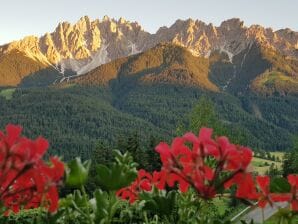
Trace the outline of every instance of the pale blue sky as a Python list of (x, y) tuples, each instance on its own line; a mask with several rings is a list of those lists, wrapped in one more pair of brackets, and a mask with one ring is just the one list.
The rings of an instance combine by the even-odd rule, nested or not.
[(297, 31), (298, 29), (298, 0), (145, 0), (43, 0), (1, 0), (0, 27), (0, 44), (21, 38), (27, 35), (42, 35), (43, 33), (53, 31), (60, 21), (76, 22), (82, 15), (89, 15), (92, 19), (101, 18), (105, 15), (116, 18), (123, 17), (132, 21), (137, 21), (142, 25), (144, 29), (150, 32), (155, 32), (159, 27), (164, 25), (169, 26), (178, 18), (184, 19), (189, 18), (198, 19), (207, 23), (211, 22), (218, 26), (221, 21), (231, 18), (238, 17), (245, 21), (245, 25), (258, 24), (276, 29), (287, 27)]

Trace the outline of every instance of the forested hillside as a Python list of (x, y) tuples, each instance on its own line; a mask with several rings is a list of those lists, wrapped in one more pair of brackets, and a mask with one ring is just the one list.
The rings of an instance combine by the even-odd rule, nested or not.
[[(145, 52), (116, 60), (101, 66), (84, 75), (77, 75), (73, 72), (64, 70), (64, 76), (55, 69), (44, 69), (26, 77), (16, 89), (3, 88), (0, 93), (0, 124), (2, 128), (8, 123), (20, 124), (26, 127), (26, 135), (33, 137), (41, 133), (52, 142), (51, 154), (64, 154), (65, 160), (77, 156), (85, 158), (90, 158), (97, 143), (102, 141), (111, 148), (121, 148), (120, 142), (132, 135), (137, 134), (140, 146), (145, 146), (153, 138), (167, 141), (174, 136), (190, 130), (197, 132), (201, 126), (206, 126), (216, 129), (215, 133), (219, 135), (227, 135), (233, 142), (249, 146), (256, 150), (281, 151), (291, 148), (291, 139), (298, 131), (298, 105), (295, 80), (296, 68), (296, 60), (283, 57), (275, 51), (265, 51), (256, 44), (250, 45), (242, 52), (230, 59), (227, 53), (219, 51), (214, 51), (209, 58), (197, 57), (193, 55), (185, 48), (176, 45), (163, 43)], [(193, 117), (198, 117), (205, 121), (200, 123), (195, 127), (191, 127), (190, 113), (196, 113)], [(264, 92), (258, 93), (258, 87), (264, 88)], [(206, 108), (213, 109), (206, 112)], [(210, 113), (215, 115), (209, 118)], [(272, 81), (268, 80), (276, 76)]]
[[(202, 91), (198, 88), (162, 84), (148, 85), (136, 85), (124, 90), (116, 83), (106, 87), (95, 86), (91, 87), (72, 85), (61, 87), (18, 89), (14, 92), (11, 99), (0, 95), (0, 125), (2, 129), (8, 122), (25, 126), (25, 134), (31, 137), (36, 137), (41, 133), (51, 141), (51, 154), (63, 155), (66, 160), (78, 156), (85, 158), (90, 158), (97, 142), (101, 141), (115, 148), (121, 139), (125, 139), (134, 134), (138, 134), (141, 145), (147, 144), (151, 136), (161, 140), (168, 140), (177, 133), (179, 128), (189, 129), (189, 114), (194, 106), (198, 104), (200, 97), (204, 96), (211, 101), (215, 109), (216, 119), (218, 119), (223, 127), (223, 132), (232, 138), (236, 142), (250, 146), (255, 149), (276, 150), (285, 150), (291, 146), (291, 135), (296, 133), (298, 128), (297, 116), (298, 112), (298, 103), (295, 97), (270, 97), (264, 98), (255, 96), (237, 97), (226, 94)], [(202, 116), (201, 112), (199, 109), (198, 116)]]

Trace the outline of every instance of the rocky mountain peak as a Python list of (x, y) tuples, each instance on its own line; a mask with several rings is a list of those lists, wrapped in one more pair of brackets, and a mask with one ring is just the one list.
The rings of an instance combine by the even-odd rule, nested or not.
[(266, 48), (273, 49), (289, 57), (298, 58), (298, 33), (288, 29), (284, 29), (276, 31), (257, 25), (246, 27), (241, 19), (235, 18), (224, 21), (218, 27), (211, 24), (207, 24), (199, 20), (188, 19), (186, 20), (177, 20), (174, 24), (169, 27), (161, 27), (154, 35), (147, 32), (136, 22), (131, 22), (121, 18), (117, 20), (105, 16), (101, 19), (92, 20), (87, 16), (83, 16), (74, 24), (67, 22), (60, 22), (53, 33), (47, 33), (40, 38), (32, 36), (26, 37), (19, 41), (15, 41), (6, 45), (0, 47), (0, 57), (14, 50), (18, 50), (31, 59), (51, 66), (58, 70), (63, 74), (65, 70), (71, 70), (79, 75), (84, 74), (102, 64), (104, 64), (115, 59), (143, 52), (153, 47), (162, 42), (169, 42), (186, 48), (195, 56), (209, 57), (210, 54), (215, 51), (225, 52), (229, 57), (231, 64), (233, 61), (233, 57), (248, 49), (254, 42)]
[(244, 28), (244, 22), (239, 19), (240, 18), (233, 18), (222, 22), (220, 26), (220, 28), (228, 30), (233, 30), (240, 29)]
[(103, 21), (110, 21), (110, 17), (106, 15), (105, 15), (102, 20)]
[(81, 31), (82, 32), (86, 32), (86, 31), (91, 29), (91, 21), (89, 17), (87, 16), (83, 16), (85, 17), (81, 17), (78, 22), (74, 25), (75, 29), (77, 29)]

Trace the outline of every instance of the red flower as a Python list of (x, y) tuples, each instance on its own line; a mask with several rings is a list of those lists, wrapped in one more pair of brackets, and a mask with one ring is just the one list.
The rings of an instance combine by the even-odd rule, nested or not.
[(167, 143), (162, 142), (156, 147), (156, 151), (160, 154), (160, 158), (163, 165), (164, 169), (168, 170), (169, 169), (173, 166), (174, 161), (173, 160), (173, 156), (170, 148)]
[(174, 187), (175, 183), (178, 183), (179, 184), (179, 188), (181, 192), (187, 192), (187, 191), (189, 187), (189, 183), (184, 179), (180, 176), (174, 173), (170, 173), (168, 177), (167, 182), (170, 187)]
[(298, 211), (298, 194), (297, 196), (298, 192), (297, 190), (298, 186), (298, 175), (289, 174), (287, 179), (291, 186), (291, 197), (290, 199), (292, 210), (297, 211)]
[(128, 199), (130, 203), (134, 203), (138, 198), (138, 194), (142, 191), (150, 191), (152, 190), (152, 186), (151, 181), (152, 183), (152, 178), (151, 174), (142, 169), (138, 171), (138, 176), (136, 180), (129, 186), (121, 189), (116, 192), (116, 194), (117, 196), (123, 198), (121, 199), (127, 200)]
[(117, 196), (122, 198), (124, 200), (129, 200), (129, 201), (131, 204), (135, 202), (138, 198), (138, 195), (129, 187), (125, 187), (127, 188), (123, 188), (117, 191), (116, 194)]
[(267, 176), (258, 176), (257, 175), (256, 180), (260, 189), (258, 205), (260, 206), (258, 207), (264, 208), (267, 204), (268, 202), (271, 206), (272, 204), (272, 202), (270, 196), (270, 178)]
[(260, 191), (258, 194), (258, 203), (259, 207), (264, 208), (267, 204), (268, 202), (272, 207), (273, 203), (274, 202), (282, 202), (289, 201), (290, 199), (290, 194), (284, 193), (270, 193), (270, 178), (267, 176), (257, 176), (256, 178)]
[(0, 186), (0, 199), (8, 210), (7, 210), (6, 214), (11, 210), (14, 212), (18, 212), (21, 207), (28, 209), (43, 206), (47, 207), (51, 213), (52, 212), (56, 211), (58, 206), (58, 194), (56, 186), (64, 174), (64, 164), (56, 157), (51, 158), (51, 165), (46, 164), (42, 159), (49, 146), (48, 141), (41, 137), (38, 138), (34, 141), (21, 136), (22, 127), (11, 125), (6, 125), (6, 134), (0, 131)]
[(219, 151), (214, 140), (211, 139), (213, 130), (208, 128), (202, 128), (199, 133), (199, 134), (197, 138), (193, 133), (186, 133), (183, 137), (185, 140), (191, 143), (192, 143), (193, 147), (192, 148), (192, 152), (196, 157), (199, 156), (204, 157), (208, 156), (212, 156), (218, 158), (219, 156)]
[(239, 172), (236, 174), (229, 180), (224, 183), (224, 187), (227, 188), (231, 187), (234, 183), (235, 184), (237, 185), (236, 196), (235, 194), (236, 197), (245, 199), (249, 199), (254, 200), (252, 199), (257, 199), (258, 196), (256, 190), (255, 184), (253, 179), (252, 174), (248, 173)]
[[(166, 143), (161, 143), (156, 147), (156, 151), (159, 152), (163, 166), (162, 170), (167, 173), (166, 177), (170, 178), (170, 188), (175, 182), (179, 182), (184, 187), (183, 190), (186, 190), (186, 186), (185, 182), (196, 189), (200, 196), (204, 198), (211, 198), (216, 195), (216, 191), (219, 186), (215, 185), (219, 182), (222, 181), (222, 186), (227, 181), (236, 181), (235, 183), (241, 186), (238, 195), (244, 195), (245, 186), (241, 185), (238, 179), (246, 176), (246, 171), (252, 159), (252, 151), (248, 148), (234, 145), (229, 142), (228, 138), (224, 137), (220, 137), (215, 140), (212, 139), (212, 129), (202, 128), (198, 136), (196, 136), (192, 133), (188, 133), (183, 136), (183, 138), (175, 138), (170, 148)], [(221, 172), (227, 172), (230, 176), (227, 180), (221, 180)], [(211, 158), (215, 159), (215, 164), (211, 167), (207, 161)], [(250, 192), (250, 197), (252, 197), (254, 192)], [(251, 179), (251, 183), (253, 184), (252, 176)], [(237, 176), (233, 178), (237, 174)]]
[(233, 185), (237, 185), (235, 196), (239, 198), (253, 200), (258, 200), (258, 206), (264, 208), (268, 202), (271, 206), (273, 202), (291, 201), (292, 209), (298, 211), (298, 196), (297, 192), (298, 182), (298, 176), (293, 175), (289, 175), (288, 180), (292, 187), (291, 194), (287, 193), (284, 194), (270, 193), (270, 178), (266, 176), (257, 176), (255, 180), (249, 169), (253, 156), (253, 151), (249, 148), (232, 144), (227, 137), (218, 137), (216, 140), (212, 139), (212, 129), (202, 128), (198, 136), (196, 136), (192, 133), (188, 133), (181, 137), (175, 138), (170, 146), (162, 141), (155, 149), (160, 155), (162, 166), (161, 172), (154, 171), (152, 176), (148, 173), (142, 170), (139, 173), (137, 180), (128, 187), (117, 192), (118, 195), (125, 199), (129, 199), (131, 203), (138, 199), (138, 194), (142, 191), (151, 191), (153, 185), (162, 191), (167, 186), (174, 187), (177, 183), (181, 192), (186, 192), (191, 187), (197, 191), (197, 195), (204, 199), (209, 199), (215, 197), (217, 193), (221, 193), (222, 187), (229, 188)]
[(167, 172), (163, 171), (157, 172), (158, 171), (154, 171), (153, 174), (152, 182), (154, 185), (155, 186), (160, 190), (161, 190), (165, 189), (168, 177), (167, 179)]

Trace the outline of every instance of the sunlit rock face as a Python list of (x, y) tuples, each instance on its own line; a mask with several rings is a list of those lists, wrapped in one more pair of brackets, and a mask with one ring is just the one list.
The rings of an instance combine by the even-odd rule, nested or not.
[(12, 50), (17, 50), (24, 53), (27, 57), (46, 65), (52, 66), (62, 73), (67, 69), (77, 72), (79, 75), (87, 72), (102, 64), (106, 63), (112, 60), (140, 52), (144, 47), (146, 41), (150, 34), (144, 31), (138, 23), (134, 22), (129, 22), (122, 18), (117, 21), (106, 16), (101, 20), (97, 20), (91, 21), (89, 17), (85, 16), (80, 19), (76, 24), (71, 24), (67, 22), (59, 23), (54, 32), (46, 34), (40, 38), (32, 36), (26, 37), (22, 40), (16, 41), (0, 47), (0, 57), (9, 54)]
[[(289, 57), (298, 58), (298, 33), (289, 29), (285, 29), (274, 31), (270, 28), (265, 28), (258, 25), (246, 27), (243, 22), (238, 19), (232, 19), (225, 21), (218, 27), (198, 20), (177, 20), (171, 27), (161, 27), (155, 34), (151, 34), (143, 30), (141, 26), (136, 22), (129, 22), (122, 18), (118, 20), (112, 19), (106, 16), (101, 19), (92, 20), (88, 17), (84, 15), (77, 23), (73, 24), (66, 22), (59, 23), (56, 29), (51, 33), (47, 33), (41, 37), (28, 36), (21, 40), (12, 42), (0, 47), (0, 77), (8, 74), (17, 77), (22, 77), (30, 74), (40, 68), (48, 67), (52, 67), (57, 70), (63, 75), (66, 70), (70, 70), (80, 75), (84, 74), (95, 68), (118, 58), (124, 57), (145, 51), (163, 42), (168, 42), (185, 47), (195, 56), (199, 56), (208, 57), (213, 51), (218, 50), (224, 52), (228, 55), (231, 62), (235, 56), (254, 43), (258, 43), (264, 47), (275, 50)], [(34, 69), (30, 68), (30, 61), (24, 68), (11, 71), (6, 71), (12, 66), (22, 63), (23, 57), (32, 61)], [(14, 59), (7, 59), (8, 55), (14, 55), (16, 51), (23, 55)], [(15, 78), (11, 85), (18, 84), (18, 78)], [(8, 65), (3, 66), (3, 62), (12, 64)]]
[(203, 22), (196, 20), (189, 19), (187, 20), (177, 20), (170, 28), (164, 27), (160, 28), (157, 33), (152, 35), (152, 37), (149, 41), (149, 46), (164, 41), (168, 42), (169, 41), (188, 48), (194, 55), (204, 56), (208, 57), (212, 51), (216, 50), (216, 49), (224, 51), (230, 55), (230, 57), (239, 53), (255, 42), (265, 47), (272, 48), (290, 56), (294, 56), (298, 46), (298, 33), (290, 30), (290, 29), (279, 30), (275, 32), (270, 28), (265, 28), (258, 25), (253, 25), (249, 27), (245, 27), (243, 22), (238, 19), (232, 19), (222, 22), (220, 26), (216, 27), (211, 24), (206, 24)]

